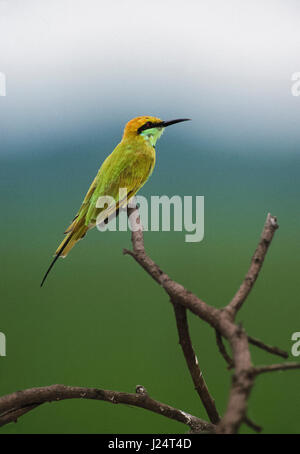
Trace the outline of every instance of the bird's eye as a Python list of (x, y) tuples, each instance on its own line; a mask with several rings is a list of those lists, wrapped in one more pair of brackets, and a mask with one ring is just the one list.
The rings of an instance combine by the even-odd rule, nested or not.
[(150, 121), (147, 122), (141, 126), (138, 130), (138, 134), (142, 133), (141, 132), (150, 128), (153, 127), (153, 123)]

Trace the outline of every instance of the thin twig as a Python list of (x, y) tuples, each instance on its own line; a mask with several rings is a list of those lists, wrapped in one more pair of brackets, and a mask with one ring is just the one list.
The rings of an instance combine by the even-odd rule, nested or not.
[(186, 308), (177, 303), (173, 303), (179, 337), (179, 341), (191, 376), (195, 387), (205, 408), (210, 421), (215, 424), (219, 422), (220, 418), (214, 400), (209, 392), (201, 370), (200, 371), (198, 360), (195, 354), (190, 337), (187, 319)]
[(288, 354), (286, 351), (282, 350), (277, 347), (274, 346), (270, 346), (264, 343), (258, 339), (248, 336), (248, 342), (270, 353), (284, 358), (287, 359), (289, 355)]
[(229, 304), (226, 306), (226, 310), (230, 313), (234, 320), (236, 314), (243, 304), (250, 292), (257, 278), (262, 266), (267, 252), (275, 232), (278, 228), (277, 219), (269, 213), (266, 220), (260, 239), (259, 243), (251, 261), (250, 267), (240, 287)]
[(215, 330), (216, 336), (216, 342), (220, 352), (223, 357), (228, 365), (228, 370), (234, 368), (234, 363), (232, 359), (227, 352), (224, 344), (222, 338), (221, 333), (220, 335), (219, 331)]
[(254, 430), (254, 431), (259, 433), (260, 432), (262, 431), (262, 427), (258, 425), (249, 418), (247, 417), (244, 418), (244, 423)]
[(295, 369), (300, 369), (300, 361), (299, 363), (293, 362), (289, 362), (291, 363), (274, 364), (265, 366), (258, 366), (254, 367), (254, 374), (257, 375), (268, 372), (281, 371), (283, 371)]

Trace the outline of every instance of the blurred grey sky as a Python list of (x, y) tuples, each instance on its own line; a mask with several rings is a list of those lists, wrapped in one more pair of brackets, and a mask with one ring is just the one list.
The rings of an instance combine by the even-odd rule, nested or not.
[(182, 116), (192, 117), (193, 123), (181, 133), (203, 138), (213, 146), (222, 143), (240, 150), (245, 141), (255, 149), (263, 143), (266, 150), (300, 150), (300, 97), (291, 96), (292, 74), (300, 71), (300, 3), (295, 0), (186, 0), (153, 0), (149, 2), (141, 0), (113, 0), (109, 2), (96, 0), (0, 0), (0, 71), (7, 76), (7, 97), (0, 97), (0, 129), (2, 140), (1, 153), (27, 152), (31, 145), (38, 146), (53, 136), (74, 140), (89, 134), (102, 136), (109, 130), (119, 137), (125, 122), (136, 115), (153, 114), (167, 119)]

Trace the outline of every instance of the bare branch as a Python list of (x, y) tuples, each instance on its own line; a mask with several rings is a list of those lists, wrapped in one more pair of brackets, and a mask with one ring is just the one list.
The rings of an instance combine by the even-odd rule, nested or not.
[[(252, 367), (248, 343), (247, 336), (242, 329), (234, 324), (227, 311), (214, 308), (208, 305), (192, 293), (188, 291), (181, 285), (174, 281), (165, 273), (161, 270), (151, 258), (147, 256), (144, 247), (143, 232), (137, 208), (133, 208), (128, 211), (129, 219), (131, 224), (133, 251), (124, 250), (124, 253), (130, 254), (145, 270), (151, 277), (163, 287), (170, 297), (173, 304), (177, 303), (190, 310), (217, 330), (223, 336), (228, 339), (233, 352), (233, 360), (236, 366), (236, 370), (226, 413), (216, 429), (221, 433), (236, 433), (245, 416), (247, 407), (247, 400), (254, 381), (254, 377), (252, 373)], [(243, 388), (243, 393), (240, 392), (240, 388)]]
[(204, 406), (211, 422), (215, 424), (219, 422), (220, 418), (215, 405), (215, 401), (210, 394), (199, 366), (198, 360), (193, 349), (188, 326), (186, 308), (176, 303), (173, 304), (179, 336), (179, 341), (183, 351), (185, 359), (193, 381), (196, 391), (197, 391)]
[[(218, 424), (209, 423), (197, 417), (175, 408), (152, 399), (143, 386), (138, 385), (134, 394), (91, 388), (75, 387), (60, 385), (29, 389), (11, 394), (0, 398), (0, 426), (12, 421), (46, 402), (77, 398), (101, 400), (117, 404), (126, 404), (145, 409), (190, 426), (191, 433), (207, 432), (222, 433), (236, 433), (243, 421), (257, 431), (262, 429), (247, 417), (247, 404), (256, 376), (262, 373), (283, 370), (300, 369), (300, 363), (289, 363), (255, 367), (252, 364), (249, 346), (249, 342), (270, 353), (285, 357), (287, 353), (276, 347), (271, 347), (258, 340), (248, 336), (243, 327), (234, 322), (235, 316), (249, 294), (260, 271), (266, 254), (275, 232), (278, 227), (276, 218), (268, 214), (260, 240), (251, 262), (249, 270), (243, 282), (231, 302), (223, 309), (217, 309), (207, 304), (180, 284), (174, 281), (166, 274), (158, 266), (145, 252), (142, 228), (137, 208), (128, 210), (129, 218), (133, 228), (132, 235), (133, 251), (124, 250), (125, 254), (131, 255), (136, 261), (166, 292), (169, 296), (174, 308), (180, 343), (193, 381), (196, 389), (211, 421)], [(186, 308), (215, 329), (217, 342), (221, 354), (230, 366), (234, 365), (234, 370), (230, 392), (226, 410), (223, 416), (220, 420), (214, 401), (208, 390), (200, 369), (192, 344), (188, 328)], [(223, 338), (228, 340), (232, 353), (232, 359), (226, 351)], [(135, 224), (131, 219), (132, 213), (135, 217)]]
[[(211, 325), (217, 331), (217, 342), (221, 353), (228, 363), (234, 364), (235, 370), (232, 379), (232, 383), (227, 408), (223, 417), (216, 427), (216, 433), (236, 433), (244, 420), (248, 421), (246, 415), (248, 399), (253, 386), (256, 375), (261, 372), (255, 370), (252, 364), (249, 347), (249, 341), (253, 341), (252, 337), (248, 342), (248, 336), (242, 327), (234, 323), (235, 316), (250, 292), (259, 274), (267, 251), (275, 232), (278, 227), (276, 218), (268, 214), (260, 240), (251, 262), (249, 270), (237, 293), (229, 304), (222, 310), (210, 306), (195, 295), (173, 280), (165, 273), (159, 267), (145, 252), (142, 229), (137, 208), (132, 208), (129, 212), (129, 219), (133, 213), (138, 229), (131, 221), (133, 251), (124, 250), (124, 254), (130, 254), (136, 261), (155, 281), (161, 285), (170, 297), (173, 304), (178, 304), (189, 310)], [(192, 376), (191, 368), (195, 366), (194, 352), (192, 348), (189, 353), (185, 352), (185, 356)], [(275, 347), (269, 347), (259, 341), (254, 340), (258, 346), (272, 353), (285, 354)], [(232, 351), (232, 360), (228, 355), (222, 341), (222, 337), (228, 340)], [(194, 375), (196, 371), (192, 369)]]
[(128, 208), (128, 214), (132, 231), (132, 237), (133, 251), (124, 248), (123, 253), (131, 255), (148, 274), (160, 285), (161, 285), (173, 301), (179, 303), (187, 308), (211, 325), (216, 328), (218, 327), (218, 316), (219, 310), (207, 304), (192, 293), (187, 290), (180, 284), (174, 281), (165, 273), (158, 266), (145, 252), (143, 236), (143, 231), (137, 208)]
[(263, 342), (258, 339), (248, 336), (248, 342), (272, 354), (282, 357), (286, 359), (289, 356), (287, 352), (282, 350), (277, 347), (268, 345), (263, 343)]
[(289, 363), (275, 364), (264, 366), (258, 366), (254, 368), (254, 374), (257, 375), (268, 372), (280, 371), (284, 371), (294, 369), (300, 369), (300, 363), (292, 362)]
[[(189, 308), (195, 312), (195, 307), (197, 313), (202, 313), (205, 307), (205, 317), (209, 306), (189, 292), (181, 285), (171, 280), (146, 254), (144, 246), (143, 230), (139, 215), (137, 208), (128, 208), (128, 215), (131, 223), (132, 235), (133, 252), (125, 249), (123, 252), (132, 256), (152, 277), (157, 282), (164, 288), (171, 298), (173, 304), (179, 336), (179, 340), (194, 384), (197, 391), (212, 423), (217, 423), (220, 419), (214, 401), (209, 392), (201, 371), (198, 364), (198, 361), (193, 349), (189, 333), (186, 314), (186, 310), (184, 306), (184, 301), (191, 302), (191, 298), (194, 300), (192, 305), (189, 304)], [(214, 312), (213, 307), (210, 312)], [(177, 303), (179, 299), (181, 304)]]
[(147, 392), (140, 392), (141, 386), (137, 387), (137, 393), (127, 393), (100, 389), (96, 388), (76, 387), (61, 385), (58, 384), (44, 387), (27, 389), (4, 396), (0, 398), (0, 427), (12, 421), (16, 422), (17, 418), (29, 411), (44, 403), (64, 400), (69, 399), (88, 399), (104, 401), (116, 404), (126, 404), (145, 409), (182, 423), (188, 426), (195, 431), (214, 432), (215, 426), (203, 420), (178, 409), (155, 400), (148, 396)]
[(247, 402), (254, 383), (255, 377), (253, 373), (253, 368), (251, 360), (247, 336), (241, 326), (234, 325), (234, 329), (228, 322), (225, 317), (224, 323), (228, 331), (227, 338), (231, 346), (233, 354), (233, 359), (235, 366), (235, 371), (232, 377), (232, 382), (227, 406), (226, 411), (216, 429), (216, 433), (224, 433), (228, 434), (237, 433), (240, 426), (246, 416), (247, 406)]
[(233, 319), (234, 319), (237, 312), (242, 306), (244, 302), (249, 294), (256, 280), (261, 269), (267, 252), (275, 232), (278, 228), (277, 219), (269, 213), (266, 220), (261, 236), (259, 243), (251, 261), (250, 267), (240, 287), (235, 295), (231, 301), (226, 307), (225, 309), (229, 312)]

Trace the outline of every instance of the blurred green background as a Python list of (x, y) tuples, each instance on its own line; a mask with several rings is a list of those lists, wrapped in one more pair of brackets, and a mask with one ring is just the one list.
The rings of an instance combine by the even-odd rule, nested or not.
[[(141, 195), (205, 195), (205, 239), (199, 243), (184, 243), (184, 233), (145, 232), (145, 244), (150, 255), (169, 275), (210, 304), (221, 308), (233, 296), (246, 272), (268, 212), (278, 216), (279, 227), (258, 280), (239, 317), (249, 334), (291, 352), (291, 334), (299, 330), (300, 211), (299, 99), (290, 95), (290, 73), (297, 70), (298, 43), (291, 31), (296, 4), (292, 2), (271, 2), (243, 2), (243, 11), (231, 0), (224, 9), (226, 30), (220, 29), (220, 2), (192, 2), (185, 8), (177, 1), (172, 3), (174, 22), (167, 25), (168, 9), (162, 8), (162, 21), (143, 23), (145, 33), (137, 43), (134, 32), (139, 30), (144, 9), (134, 9), (138, 17), (131, 16), (130, 29), (123, 35), (112, 33), (101, 40), (101, 28), (93, 20), (93, 16), (113, 25), (114, 11), (97, 6), (100, 2), (88, 1), (90, 9), (80, 9), (81, 1), (73, 2), (74, 8), (63, 11), (64, 2), (42, 2), (28, 2), (26, 10), (8, 9), (2, 19), (2, 33), (7, 45), (0, 69), (7, 74), (7, 97), (0, 98), (1, 132), (0, 177), (2, 221), (0, 227), (1, 300), (0, 329), (7, 337), (7, 356), (0, 358), (0, 395), (31, 387), (58, 383), (133, 392), (137, 383), (145, 386), (152, 397), (191, 413), (207, 419), (186, 367), (179, 345), (172, 306), (163, 291), (122, 249), (131, 247), (129, 232), (90, 232), (65, 261), (58, 262), (42, 290), (39, 284), (66, 227), (73, 217), (102, 161), (120, 140), (124, 123), (136, 115), (153, 114), (166, 119), (191, 116), (194, 121), (167, 129), (157, 146), (157, 165), (151, 178), (141, 191)], [(141, 409), (95, 401), (73, 400), (44, 405), (1, 429), (1, 433), (181, 433), (187, 430), (185, 426)], [(265, 433), (299, 433), (299, 372), (291, 371), (264, 375), (258, 378), (249, 401), (249, 417), (263, 426)], [(220, 413), (225, 411), (230, 383), (230, 375), (217, 349), (213, 330), (189, 313), (192, 338), (202, 371)], [(255, 365), (281, 361), (253, 347), (251, 351)], [(72, 33), (78, 18), (83, 21), (76, 41)], [(191, 55), (189, 33), (199, 33)], [(276, 46), (277, 40), (290, 39), (290, 45)], [(261, 31), (252, 42), (253, 24)], [(139, 58), (131, 60), (130, 43)], [(156, 50), (163, 41), (165, 46), (163, 55)], [(101, 61), (102, 52), (111, 56)], [(233, 10), (240, 20), (231, 19)], [(282, 26), (279, 34), (275, 18)], [(252, 432), (243, 426), (241, 432)], [(190, 23), (197, 17), (197, 26)]]
[[(26, 159), (7, 159), (1, 161), (1, 205), (6, 218), (1, 228), (1, 330), (7, 335), (7, 357), (1, 359), (1, 394), (30, 387), (59, 383), (90, 386), (134, 392), (135, 384), (143, 384), (153, 397), (205, 418), (205, 413), (194, 390), (180, 350), (172, 308), (165, 294), (130, 257), (122, 255), (122, 247), (130, 247), (130, 233), (92, 231), (74, 250), (67, 259), (58, 263), (43, 288), (39, 289), (39, 283), (64, 229), (76, 211), (103, 153), (95, 150), (70, 150), (66, 153)], [(292, 333), (298, 330), (299, 214), (298, 210), (300, 158), (293, 155), (272, 159), (249, 155), (241, 157), (222, 150), (208, 150), (199, 143), (199, 149), (179, 138), (174, 144), (169, 129), (159, 143), (157, 169), (141, 193), (145, 195), (162, 194), (205, 195), (205, 240), (200, 243), (184, 243), (184, 233), (145, 232), (146, 247), (151, 256), (174, 278), (212, 305), (220, 307), (227, 303), (234, 293), (245, 273), (268, 211), (278, 216), (280, 226), (270, 250), (257, 283), (239, 317), (250, 334), (272, 344), (290, 350)], [(67, 401), (44, 406), (21, 418), (18, 423), (4, 427), (2, 431), (10, 433), (47, 432), (182, 432), (184, 426), (139, 409), (115, 406), (100, 402)], [(297, 432), (299, 428), (299, 379), (297, 371), (266, 375), (258, 378), (250, 400), (249, 415), (263, 425), (265, 432)], [(228, 395), (229, 375), (215, 345), (214, 331), (190, 315), (191, 332), (201, 367), (220, 412), (224, 411)], [(253, 348), (254, 363), (269, 363), (278, 359)], [(170, 157), (179, 164), (170, 166)]]

